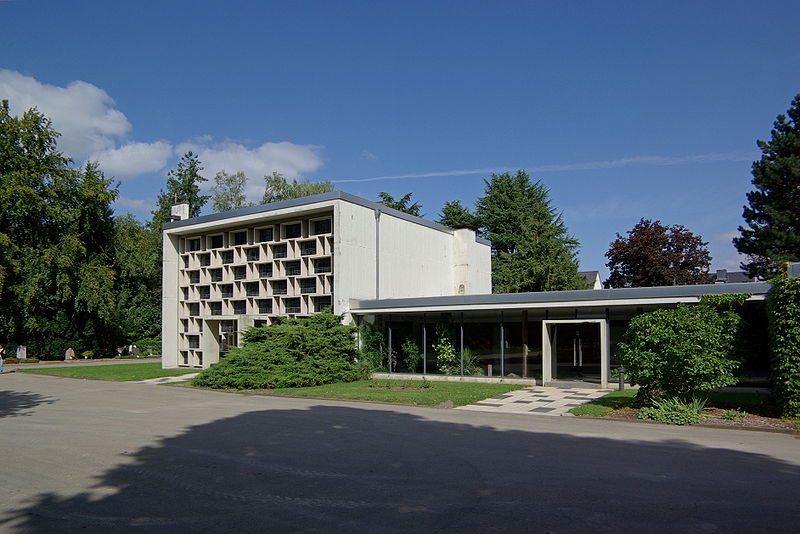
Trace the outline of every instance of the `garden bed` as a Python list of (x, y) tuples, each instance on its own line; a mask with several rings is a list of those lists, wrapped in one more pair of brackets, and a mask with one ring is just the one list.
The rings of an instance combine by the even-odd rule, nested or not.
[[(710, 397), (704, 410), (701, 422), (694, 426), (702, 426), (788, 432), (800, 432), (800, 421), (780, 418), (774, 405), (768, 395), (753, 393), (715, 392)], [(613, 392), (590, 403), (570, 410), (574, 415), (607, 419), (641, 422), (637, 417), (638, 408), (632, 406), (636, 390), (626, 390)], [(648, 419), (649, 424), (654, 422)]]

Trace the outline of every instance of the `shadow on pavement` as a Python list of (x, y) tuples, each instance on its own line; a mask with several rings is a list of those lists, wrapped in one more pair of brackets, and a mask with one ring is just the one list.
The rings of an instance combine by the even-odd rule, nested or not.
[(799, 468), (766, 456), (726, 449), (711, 449), (676, 441), (652, 443), (489, 428), (429, 420), (409, 414), (359, 408), (315, 406), (309, 409), (257, 411), (190, 428), (183, 434), (163, 439), (157, 447), (144, 448), (108, 472), (97, 475), (97, 484), (74, 495), (45, 494), (0, 520), (0, 531), (20, 533), (67, 532), (420, 532), (633, 532), (796, 531)]
[(26, 415), (25, 411), (44, 403), (54, 403), (54, 399), (38, 394), (30, 392), (0, 391), (0, 418), (22, 415)]

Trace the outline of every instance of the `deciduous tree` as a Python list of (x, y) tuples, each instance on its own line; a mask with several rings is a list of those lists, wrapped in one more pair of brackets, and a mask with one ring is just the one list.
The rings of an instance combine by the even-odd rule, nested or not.
[(766, 278), (776, 275), (782, 262), (800, 262), (800, 93), (794, 97), (786, 115), (779, 115), (774, 123), (770, 141), (757, 141), (762, 153), (761, 159), (753, 163), (752, 170), (754, 191), (747, 193), (748, 206), (744, 206), (743, 217), (747, 225), (738, 227), (741, 236), (733, 240), (734, 245), (740, 253), (747, 255), (747, 261), (740, 265), (753, 277)]
[(609, 260), (607, 264), (610, 270), (610, 276), (606, 283), (609, 287), (641, 287), (700, 284), (713, 281), (709, 273), (711, 257), (701, 237), (694, 234), (681, 225), (665, 226), (659, 221), (653, 221), (642, 218), (624, 237), (619, 234), (605, 255)]
[(329, 192), (334, 189), (330, 181), (315, 182), (293, 179), (289, 181), (282, 175), (276, 171), (271, 174), (265, 176), (266, 187), (262, 202), (264, 204)]
[(244, 173), (240, 171), (231, 175), (223, 170), (215, 175), (211, 199), (213, 212), (221, 212), (233, 210), (253, 205), (247, 201), (245, 190), (247, 179)]

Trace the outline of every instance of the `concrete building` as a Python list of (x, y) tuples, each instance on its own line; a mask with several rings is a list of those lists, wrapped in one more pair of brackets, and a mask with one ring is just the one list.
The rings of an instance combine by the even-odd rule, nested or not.
[(350, 301), (357, 300), (484, 294), (491, 292), (490, 245), (468, 229), (453, 229), (341, 192), (330, 193), (188, 219), (188, 205), (177, 205), (173, 212), (175, 220), (164, 225), (163, 248), (162, 356), (164, 367), (207, 367), (218, 361), (227, 348), (237, 344), (241, 333), (250, 326), (268, 324), (277, 316), (309, 316), (329, 306), (336, 314), (349, 314)]

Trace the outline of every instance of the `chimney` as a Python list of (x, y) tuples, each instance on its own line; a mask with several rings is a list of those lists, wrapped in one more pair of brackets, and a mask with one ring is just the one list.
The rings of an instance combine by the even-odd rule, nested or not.
[(189, 202), (182, 202), (177, 204), (172, 205), (170, 213), (172, 221), (184, 220), (189, 218)]
[(718, 271), (717, 269), (715, 283), (726, 283), (728, 278), (726, 269), (719, 269)]

